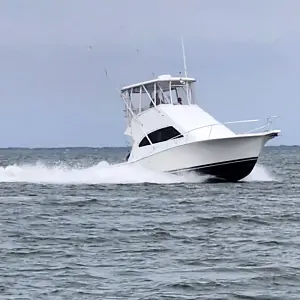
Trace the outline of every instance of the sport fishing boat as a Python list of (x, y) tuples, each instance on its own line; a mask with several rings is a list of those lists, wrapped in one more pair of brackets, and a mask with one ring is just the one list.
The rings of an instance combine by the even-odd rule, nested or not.
[(229, 124), (252, 122), (260, 120), (246, 120), (221, 123), (195, 103), (195, 87), (196, 79), (185, 76), (175, 77), (168, 75), (162, 75), (150, 80), (121, 88), (121, 96), (125, 104), (125, 114), (127, 126), (124, 134), (131, 138), (132, 146), (131, 151), (126, 158), (128, 164), (138, 164), (151, 170), (174, 173), (189, 171), (195, 171), (203, 174), (207, 174), (228, 181), (238, 181), (250, 174), (256, 163), (265, 144), (280, 133), (280, 130), (270, 130), (272, 116), (263, 126), (241, 133), (236, 133), (229, 128)]

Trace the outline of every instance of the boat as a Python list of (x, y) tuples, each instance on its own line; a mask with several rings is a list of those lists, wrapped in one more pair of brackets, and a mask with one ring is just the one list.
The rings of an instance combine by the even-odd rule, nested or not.
[(272, 117), (268, 118), (264, 125), (242, 133), (237, 133), (230, 129), (230, 124), (256, 122), (260, 120), (244, 120), (221, 123), (197, 104), (195, 93), (196, 79), (185, 75), (173, 76), (168, 74), (159, 76), (150, 80), (123, 87), (120, 94), (125, 104), (126, 131), (123, 133), (131, 138), (131, 152), (126, 157), (126, 164), (137, 164), (150, 170), (172, 173), (179, 173), (192, 171), (202, 174), (209, 175), (226, 181), (235, 182), (241, 180), (250, 174), (256, 164), (265, 145), (268, 141), (279, 135), (280, 130), (271, 130)]

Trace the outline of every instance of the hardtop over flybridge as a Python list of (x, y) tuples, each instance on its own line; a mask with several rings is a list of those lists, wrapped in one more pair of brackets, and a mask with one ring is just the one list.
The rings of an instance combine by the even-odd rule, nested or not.
[[(162, 75), (151, 80), (127, 86), (121, 89), (121, 95), (125, 105), (125, 112), (127, 123), (125, 134), (131, 137), (132, 143), (131, 153), (127, 157), (127, 164), (138, 164), (153, 170), (175, 173), (185, 171), (194, 171), (215, 176), (230, 181), (238, 181), (251, 173), (266, 142), (279, 134), (280, 130), (270, 130), (270, 120), (263, 126), (242, 134), (236, 134), (225, 125), (236, 123), (254, 122), (259, 120), (248, 120), (229, 122), (222, 124), (196, 104), (195, 89), (196, 79), (185, 76)], [(262, 132), (253, 133), (258, 130)]]

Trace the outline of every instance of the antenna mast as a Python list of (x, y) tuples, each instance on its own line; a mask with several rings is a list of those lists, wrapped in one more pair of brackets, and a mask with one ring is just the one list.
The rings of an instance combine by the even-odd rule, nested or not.
[(183, 37), (182, 35), (181, 41), (182, 45), (182, 49), (183, 61), (184, 67), (185, 77), (187, 77), (187, 71), (186, 58), (185, 53), (184, 42)]

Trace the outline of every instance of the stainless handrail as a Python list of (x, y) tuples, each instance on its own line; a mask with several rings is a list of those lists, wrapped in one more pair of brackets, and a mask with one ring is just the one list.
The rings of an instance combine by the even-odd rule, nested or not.
[(250, 133), (255, 131), (258, 130), (262, 129), (267, 128), (267, 131), (270, 130), (272, 123), (272, 119), (277, 118), (277, 116), (271, 116), (266, 118), (266, 122), (267, 124), (263, 126), (247, 131), (246, 133)]
[[(210, 131), (208, 139), (209, 137), (210, 139), (212, 128), (213, 126), (229, 124), (245, 123), (256, 122), (261, 121), (258, 119), (254, 119), (252, 120), (248, 120), (230, 121), (222, 123), (215, 123), (206, 125), (191, 129), (192, 130), (187, 131), (184, 133), (178, 135), (170, 139), (170, 140), (178, 138), (180, 136), (185, 136), (191, 132), (196, 130), (201, 129), (208, 127), (210, 127)], [(265, 126), (267, 126), (266, 124)]]

